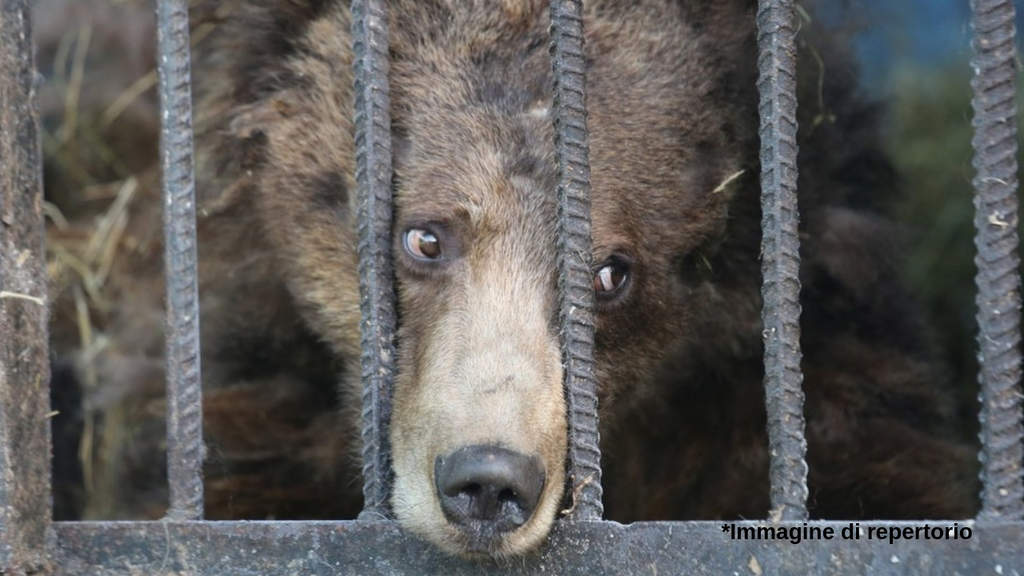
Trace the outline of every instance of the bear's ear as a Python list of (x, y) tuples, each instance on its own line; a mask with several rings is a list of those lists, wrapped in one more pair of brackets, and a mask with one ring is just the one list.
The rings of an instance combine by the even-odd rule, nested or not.
[(730, 204), (737, 193), (743, 186), (748, 185), (754, 175), (752, 167), (737, 167), (726, 172), (719, 180), (718, 184), (710, 190), (711, 202), (724, 204), (726, 207)]
[(223, 115), (219, 115), (215, 106), (210, 106), (213, 117), (199, 120), (197, 132), (201, 134), (198, 141), (204, 144), (203, 153), (199, 154), (201, 180), (204, 184), (199, 190), (199, 205), (201, 215), (209, 216), (226, 210), (249, 195), (256, 172), (266, 156), (267, 135), (272, 125), (289, 117), (295, 109), (295, 96), (288, 91), (281, 91), (263, 100), (221, 111)]
[(297, 103), (297, 97), (289, 90), (283, 90), (275, 93), (271, 96), (248, 105), (238, 106), (234, 114), (227, 124), (229, 134), (238, 140), (245, 141), (256, 137), (260, 137), (266, 132), (268, 127), (293, 115), (298, 108)]
[(707, 23), (704, 27), (714, 30), (735, 29), (736, 16), (744, 14), (754, 15), (757, 8), (757, 0), (676, 0), (675, 3), (679, 8), (681, 16), (688, 21)]
[(707, 219), (707, 229), (703, 232), (707, 239), (719, 238), (725, 234), (729, 220), (736, 211), (738, 203), (746, 202), (750, 196), (749, 192), (758, 188), (758, 172), (756, 166), (748, 166), (737, 163), (729, 163), (722, 166), (721, 170), (716, 170), (714, 179), (709, 181), (707, 188), (711, 191), (706, 193), (703, 213)]
[[(756, 190), (758, 186), (758, 171), (756, 165), (745, 164), (735, 151), (727, 150), (696, 161), (700, 166), (692, 184), (698, 200), (677, 217), (689, 222), (695, 237), (700, 239), (700, 243), (709, 242), (713, 243), (725, 235), (731, 219), (749, 209), (747, 205), (752, 197), (756, 199)], [(691, 246), (695, 240), (691, 239), (686, 242)]]
[(691, 287), (714, 279), (717, 274), (728, 268), (719, 259), (723, 245), (745, 240), (737, 237), (734, 221), (757, 221), (759, 212), (758, 196), (759, 176), (756, 164), (744, 166), (737, 163), (729, 163), (704, 177), (707, 185), (703, 190), (699, 206), (695, 209), (690, 208), (686, 214), (677, 218), (689, 223), (691, 235), (681, 245), (676, 247), (675, 265), (683, 282)]

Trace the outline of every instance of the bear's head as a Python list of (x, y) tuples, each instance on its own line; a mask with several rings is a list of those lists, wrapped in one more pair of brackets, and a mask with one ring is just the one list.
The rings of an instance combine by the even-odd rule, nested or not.
[[(400, 319), (398, 373), (390, 428), (395, 478), (392, 507), (402, 525), (456, 554), (501, 556), (523, 553), (543, 540), (563, 505), (572, 505), (565, 493), (567, 430), (558, 326), (555, 238), (557, 165), (554, 150), (547, 3), (542, 1), (462, 2), (408, 0), (391, 3), (391, 106), (394, 153), (395, 213), (393, 247)], [(593, 279), (596, 296), (596, 367), (602, 415), (613, 422), (617, 405), (641, 394), (665, 367), (665, 360), (714, 335), (694, 332), (695, 318), (721, 297), (698, 277), (722, 239), (731, 194), (757, 170), (746, 161), (754, 127), (735, 101), (750, 102), (753, 18), (747, 2), (702, 3), (587, 1), (585, 25), (592, 198)], [(290, 290), (311, 326), (353, 367), (359, 356), (351, 39), (347, 2), (290, 2), (307, 22), (280, 31), (281, 46), (265, 40), (235, 45), (240, 60), (201, 110), (214, 116), (222, 165), (233, 166), (236, 189), (249, 194)], [(277, 26), (272, 9), (250, 7), (249, 28)], [(358, 369), (348, 368), (351, 391), (359, 391)], [(756, 309), (728, 313), (756, 319)]]

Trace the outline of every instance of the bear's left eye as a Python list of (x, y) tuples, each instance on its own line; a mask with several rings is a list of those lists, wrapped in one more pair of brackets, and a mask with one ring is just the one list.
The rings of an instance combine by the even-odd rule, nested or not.
[(594, 288), (596, 297), (600, 300), (605, 300), (613, 298), (619, 294), (627, 283), (629, 278), (629, 267), (628, 263), (616, 258), (605, 260), (595, 271), (594, 276)]
[(427, 261), (434, 261), (439, 259), (442, 255), (441, 246), (440, 241), (436, 235), (430, 231), (423, 229), (413, 228), (406, 231), (404, 235), (404, 246), (406, 251), (418, 260)]

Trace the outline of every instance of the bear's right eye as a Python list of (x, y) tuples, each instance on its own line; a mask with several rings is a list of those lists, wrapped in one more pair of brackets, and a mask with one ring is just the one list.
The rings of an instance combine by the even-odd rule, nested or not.
[(413, 228), (406, 231), (404, 235), (404, 246), (406, 251), (413, 257), (418, 260), (425, 261), (435, 261), (439, 259), (442, 254), (440, 242), (437, 236), (428, 230)]
[(629, 263), (620, 258), (613, 257), (599, 265), (595, 270), (593, 279), (595, 294), (599, 301), (608, 301), (621, 295), (629, 279)]

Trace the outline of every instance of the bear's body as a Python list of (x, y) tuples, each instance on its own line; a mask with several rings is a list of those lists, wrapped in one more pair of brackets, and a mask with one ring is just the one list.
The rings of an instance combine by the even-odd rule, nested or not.
[[(768, 455), (762, 385), (757, 137), (753, 2), (603, 1), (588, 3), (586, 22), (595, 263), (627, 262), (625, 287), (597, 302), (596, 362), (600, 388), (606, 515), (617, 520), (765, 517), (768, 507)], [(236, 0), (201, 8), (198, 17), (219, 26), (214, 44), (201, 46), (196, 69), (200, 134), (200, 241), (204, 376), (207, 390), (208, 516), (343, 517), (359, 512), (357, 463), (359, 323), (355, 241), (353, 114), (348, 2)], [(554, 180), (546, 2), (392, 1), (391, 99), (395, 143), (396, 261), (401, 326), (393, 435), (397, 480), (394, 504), (399, 521), (457, 552), (468, 545), (447, 531), (429, 496), (422, 465), (465, 443), (496, 443), (538, 455), (547, 464), (548, 486), (528, 535), (486, 550), (498, 554), (520, 552), (545, 534), (559, 496), (565, 429), (554, 313)], [(840, 116), (807, 130), (820, 110), (803, 111), (801, 166), (803, 347), (812, 516), (839, 518), (969, 517), (975, 508), (976, 460), (971, 448), (956, 441), (950, 390), (912, 303), (899, 284), (893, 231), (879, 214), (877, 199), (893, 192), (892, 176), (878, 152), (872, 110), (852, 100), (846, 87), (826, 76), (823, 97)], [(409, 259), (402, 230), (430, 230), (446, 249), (443, 265)], [(159, 296), (139, 306), (158, 309)]]

